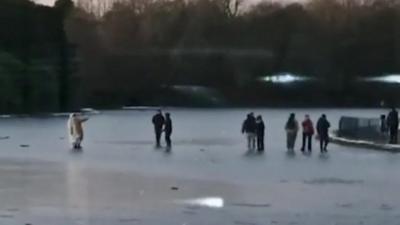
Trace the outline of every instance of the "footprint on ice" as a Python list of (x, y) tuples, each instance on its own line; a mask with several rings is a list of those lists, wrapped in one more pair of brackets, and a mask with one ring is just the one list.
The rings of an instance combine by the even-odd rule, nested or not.
[(244, 221), (234, 221), (234, 224), (237, 225), (258, 225), (256, 223)]
[(382, 204), (380, 207), (380, 210), (386, 211), (390, 211), (394, 209), (394, 207), (390, 205), (386, 204)]
[(198, 214), (194, 211), (190, 210), (185, 210), (184, 209), (183, 214), (190, 215), (195, 215)]
[(258, 208), (267, 208), (271, 206), (270, 204), (264, 204), (248, 203), (235, 203), (231, 205), (241, 207)]
[(1, 216), (0, 214), (0, 218), (14, 218), (14, 215), (6, 214), (2, 214)]
[(119, 219), (119, 222), (122, 223), (134, 223), (141, 222), (141, 220), (136, 218), (122, 218), (124, 219)]
[(17, 212), (20, 210), (17, 208), (10, 208), (6, 210), (9, 212)]
[(320, 185), (335, 184), (352, 185), (357, 184), (361, 184), (365, 182), (362, 180), (349, 179), (333, 178), (317, 178), (315, 179), (310, 180), (306, 180), (302, 181), (306, 184), (313, 185)]
[(344, 208), (353, 208), (353, 204), (351, 203), (339, 203), (341, 204), (336, 204), (337, 207)]

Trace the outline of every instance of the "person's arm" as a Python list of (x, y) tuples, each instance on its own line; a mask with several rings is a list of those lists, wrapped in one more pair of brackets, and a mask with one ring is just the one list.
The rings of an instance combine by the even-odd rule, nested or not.
[(164, 122), (162, 125), (162, 131), (165, 132), (166, 132), (167, 128), (166, 130), (167, 126), (167, 122)]
[(312, 121), (310, 121), (310, 125), (311, 133), (313, 136), (315, 132), (314, 128), (314, 125)]
[(389, 113), (386, 119), (386, 123), (388, 127), (389, 126), (391, 125), (391, 113)]
[(82, 118), (78, 119), (81, 121), (79, 122), (83, 122), (82, 123), (87, 121), (90, 119), (87, 117)]
[(69, 128), (70, 135), (73, 135), (73, 127), (70, 123)]

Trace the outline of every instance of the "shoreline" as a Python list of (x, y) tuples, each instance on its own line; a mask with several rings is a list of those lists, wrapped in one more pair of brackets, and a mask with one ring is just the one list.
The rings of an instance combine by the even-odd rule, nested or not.
[(394, 153), (400, 153), (400, 144), (395, 145), (391, 144), (381, 143), (377, 143), (372, 141), (364, 140), (351, 139), (343, 137), (339, 137), (335, 132), (331, 132), (330, 135), (330, 141), (335, 144), (346, 146), (349, 146), (361, 148), (366, 148), (374, 150), (391, 152)]

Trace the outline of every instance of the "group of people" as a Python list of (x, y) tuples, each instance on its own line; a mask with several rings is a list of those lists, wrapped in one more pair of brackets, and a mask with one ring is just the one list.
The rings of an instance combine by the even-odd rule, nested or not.
[[(241, 132), (246, 135), (247, 143), (248, 150), (256, 150), (260, 152), (264, 151), (265, 124), (261, 115), (255, 116), (254, 113), (249, 113), (243, 123), (242, 126)], [(165, 117), (160, 109), (152, 118), (156, 141), (156, 147), (161, 147), (161, 137), (164, 132), (167, 149), (171, 149), (171, 137), (173, 129), (171, 117), (170, 113), (165, 113)], [(77, 113), (71, 113), (68, 122), (68, 128), (69, 136), (73, 149), (81, 149), (81, 145), (84, 135), (82, 124), (89, 119)], [(318, 120), (316, 128), (320, 143), (320, 148), (321, 152), (327, 152), (327, 148), (329, 141), (329, 132), (330, 124), (324, 114)], [(294, 149), (299, 129), (299, 125), (293, 112), (286, 123), (285, 128), (287, 136), (287, 149), (290, 151), (294, 151)], [(312, 138), (315, 133), (313, 123), (309, 115), (305, 115), (305, 119), (302, 123), (303, 139), (301, 151), (305, 152), (307, 146), (308, 153), (312, 151)], [(397, 123), (398, 127), (398, 121), (397, 110), (388, 115), (388, 124)], [(397, 141), (397, 129), (396, 131), (396, 137), (390, 138), (393, 142)], [(395, 132), (391, 127), (390, 129), (391, 133)]]
[(168, 149), (170, 149), (172, 145), (171, 140), (172, 130), (173, 132), (172, 126), (172, 122), (171, 118), (170, 113), (165, 113), (165, 118), (161, 110), (158, 110), (156, 114), (153, 116), (152, 121), (154, 128), (156, 139), (156, 147), (159, 148), (161, 147), (161, 138), (163, 131), (165, 134), (165, 141)]
[[(263, 152), (265, 148), (264, 144), (265, 130), (265, 125), (261, 115), (255, 116), (253, 112), (250, 112), (247, 116), (242, 125), (241, 132), (246, 135), (248, 149), (252, 151), (256, 150), (259, 152)], [(153, 116), (152, 121), (154, 127), (156, 143), (156, 147), (161, 147), (161, 138), (163, 131), (165, 134), (165, 140), (167, 148), (171, 148), (172, 121), (169, 113), (163, 114), (161, 110), (158, 110), (156, 114)], [(329, 141), (329, 132), (330, 124), (325, 115), (323, 114), (318, 120), (316, 128), (320, 143), (320, 147), (321, 153), (326, 152)], [(287, 132), (287, 149), (290, 151), (294, 151), (295, 144), (299, 127), (299, 125), (293, 112), (289, 118), (285, 126), (286, 134)], [(309, 115), (306, 115), (304, 121), (302, 122), (303, 134), (303, 141), (301, 151), (305, 152), (306, 145), (308, 152), (312, 152), (312, 138), (314, 134), (314, 127)]]
[(255, 150), (257, 146), (257, 151), (262, 152), (264, 151), (264, 145), (265, 125), (261, 115), (256, 116), (255, 118), (254, 113), (249, 113), (243, 123), (242, 126), (241, 132), (246, 135), (248, 147), (249, 150)]
[[(251, 151), (256, 149), (260, 152), (264, 152), (264, 147), (265, 125), (261, 115), (256, 116), (255, 118), (254, 113), (249, 113), (244, 121), (241, 129), (242, 133), (246, 135), (248, 149)], [(329, 132), (330, 124), (324, 113), (318, 120), (316, 128), (319, 140), (320, 140), (320, 149), (321, 153), (327, 152), (327, 148), (329, 141)], [(287, 136), (287, 147), (288, 151), (294, 151), (296, 141), (299, 128), (299, 124), (295, 117), (295, 113), (291, 113), (289, 118), (285, 125), (285, 129)], [(302, 123), (303, 139), (301, 150), (303, 153), (307, 149), (310, 154), (312, 151), (312, 138), (315, 132), (313, 123), (309, 115), (305, 115), (305, 119)]]
[[(248, 149), (263, 152), (265, 148), (264, 146), (265, 126), (263, 119), (261, 115), (255, 116), (254, 113), (249, 113), (243, 123), (242, 126), (241, 132), (246, 135)], [(170, 113), (165, 113), (165, 117), (160, 109), (152, 118), (152, 121), (154, 127), (156, 142), (156, 147), (161, 147), (161, 140), (162, 134), (164, 132), (167, 149), (171, 149), (172, 122)], [(67, 126), (70, 141), (72, 145), (73, 149), (82, 149), (81, 145), (84, 135), (82, 124), (88, 120), (88, 118), (79, 113), (70, 114)], [(395, 108), (392, 109), (386, 118), (385, 114), (381, 116), (381, 132), (386, 134), (388, 131), (390, 134), (389, 144), (398, 144), (399, 115)], [(305, 117), (301, 124), (302, 128), (302, 140), (301, 151), (305, 153), (306, 149), (310, 154), (312, 151), (312, 140), (315, 133), (314, 125), (309, 115), (305, 115)], [(320, 149), (321, 153), (327, 152), (327, 147), (329, 143), (329, 132), (330, 124), (325, 114), (322, 114), (316, 125), (317, 136), (320, 142)], [(288, 151), (294, 151), (296, 140), (300, 127), (294, 113), (291, 113), (286, 123), (285, 128), (287, 139), (287, 147)]]
[[(329, 143), (329, 132), (330, 124), (325, 114), (323, 114), (318, 120), (316, 127), (317, 133), (320, 143), (320, 149), (321, 153), (327, 152), (327, 147)], [(305, 118), (302, 123), (302, 144), (301, 151), (304, 152), (307, 144), (307, 149), (310, 154), (312, 151), (312, 137), (314, 136), (315, 132), (314, 126), (312, 121), (309, 115), (305, 115)], [(287, 136), (287, 147), (288, 151), (294, 151), (296, 141), (299, 128), (299, 124), (295, 117), (295, 113), (291, 113), (289, 117), (288, 121), (286, 122), (285, 129)]]

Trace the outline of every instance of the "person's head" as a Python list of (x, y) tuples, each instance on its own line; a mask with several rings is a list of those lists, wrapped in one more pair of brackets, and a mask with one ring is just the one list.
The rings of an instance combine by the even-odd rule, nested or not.
[(289, 121), (294, 121), (295, 119), (295, 114), (293, 113), (291, 113), (289, 117)]
[(168, 118), (170, 118), (170, 113), (167, 113), (164, 115)]
[(162, 110), (160, 109), (158, 109), (157, 112), (157, 114), (162, 114)]
[(262, 120), (262, 116), (260, 115), (258, 115), (256, 119), (260, 121)]
[(254, 113), (252, 112), (251, 111), (249, 115), (252, 117), (254, 117)]
[(394, 106), (392, 107), (391, 108), (392, 111), (396, 111), (396, 109)]
[(323, 113), (321, 117), (324, 119), (326, 119), (326, 115), (324, 114)]
[(311, 118), (310, 117), (307, 113), (305, 116), (306, 121), (307, 120)]

